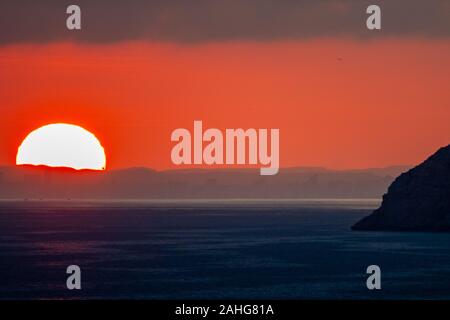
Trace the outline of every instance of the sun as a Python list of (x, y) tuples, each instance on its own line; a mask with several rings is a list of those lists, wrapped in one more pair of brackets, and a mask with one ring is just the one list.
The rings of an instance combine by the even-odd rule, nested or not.
[(72, 168), (78, 170), (86, 169), (95, 170), (106, 170), (106, 158), (104, 149), (94, 134), (79, 126), (71, 124), (57, 123), (43, 126), (31, 132), (23, 141), (18, 149), (16, 160), (16, 165), (43, 165), (51, 167), (61, 167)]

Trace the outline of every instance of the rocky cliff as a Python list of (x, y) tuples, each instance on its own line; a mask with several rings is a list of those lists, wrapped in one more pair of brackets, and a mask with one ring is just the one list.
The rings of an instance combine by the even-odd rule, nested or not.
[(387, 193), (383, 197), (382, 205), (370, 215), (357, 222), (351, 229), (356, 230), (417, 231), (450, 231), (450, 145), (440, 149), (425, 161), (412, 169), (400, 175), (390, 186)]

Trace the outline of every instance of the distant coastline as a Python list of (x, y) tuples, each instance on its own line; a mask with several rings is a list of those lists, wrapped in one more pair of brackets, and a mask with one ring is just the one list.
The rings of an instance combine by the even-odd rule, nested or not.
[(260, 169), (195, 169), (156, 171), (148, 168), (133, 168), (100, 172), (85, 171), (81, 172), (57, 168), (27, 167), (0, 167), (0, 198), (5, 199), (34, 200), (59, 199), (65, 200), (80, 199), (131, 200), (150, 200), (169, 199), (173, 202), (179, 199), (207, 200), (260, 199), (264, 201), (282, 200), (286, 202), (291, 200), (362, 199), (380, 199), (394, 179), (409, 168), (405, 166), (351, 170), (333, 170), (322, 168), (309, 167), (287, 168), (281, 170), (276, 176), (264, 177), (254, 173)]

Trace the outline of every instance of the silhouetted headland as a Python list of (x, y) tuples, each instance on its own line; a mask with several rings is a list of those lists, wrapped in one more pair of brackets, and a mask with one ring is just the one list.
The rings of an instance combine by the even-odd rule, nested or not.
[(370, 215), (357, 222), (352, 228), (353, 230), (380, 231), (450, 231), (450, 145), (440, 149), (425, 161), (407, 172), (400, 175), (390, 186), (387, 193), (383, 197), (382, 205)]

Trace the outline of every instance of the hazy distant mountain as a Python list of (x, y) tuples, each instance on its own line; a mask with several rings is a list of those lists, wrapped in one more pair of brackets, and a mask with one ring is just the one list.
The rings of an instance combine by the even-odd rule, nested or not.
[(0, 199), (68, 199), (88, 198), (97, 199), (160, 199), (174, 198), (183, 199), (239, 198), (266, 199), (299, 198), (303, 199), (320, 198), (381, 198), (389, 185), (399, 174), (407, 170), (407, 166), (391, 166), (393, 167), (356, 170), (329, 170), (324, 168), (304, 167), (281, 169), (276, 176), (261, 176), (258, 169), (198, 169), (155, 171), (147, 168), (133, 168), (100, 172), (85, 171), (79, 172), (67, 169), (57, 169), (38, 167), (0, 167)]

